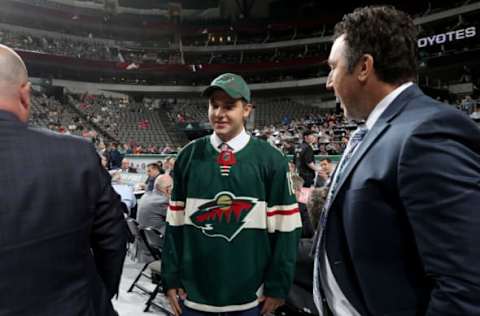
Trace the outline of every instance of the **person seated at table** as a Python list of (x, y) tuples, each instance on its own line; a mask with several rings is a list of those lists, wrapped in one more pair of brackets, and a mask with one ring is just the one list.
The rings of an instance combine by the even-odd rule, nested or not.
[[(159, 229), (165, 228), (166, 215), (170, 197), (173, 186), (173, 179), (168, 174), (164, 174), (157, 177), (154, 184), (154, 190), (151, 192), (146, 192), (139, 201), (138, 206), (138, 213), (137, 217), (140, 229), (141, 228), (150, 226)], [(140, 244), (139, 247), (139, 260), (145, 262), (153, 259), (149, 254), (144, 245)]]
[(153, 191), (145, 193), (139, 201), (138, 208), (138, 222), (141, 227), (145, 227), (150, 226), (158, 228), (163, 226), (162, 222), (165, 222), (168, 205), (169, 200), (173, 186), (173, 180), (168, 174), (164, 174), (157, 177), (155, 181)]

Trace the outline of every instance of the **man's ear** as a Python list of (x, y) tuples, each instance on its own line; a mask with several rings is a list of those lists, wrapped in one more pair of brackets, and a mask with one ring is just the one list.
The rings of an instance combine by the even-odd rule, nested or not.
[(249, 116), (253, 108), (253, 105), (250, 103), (244, 103), (243, 107), (244, 111), (244, 119), (247, 119)]
[(20, 110), (19, 108), (21, 122), (22, 121), (26, 123), (28, 121), (30, 110), (30, 104), (31, 100), (30, 98), (31, 88), (31, 84), (30, 82), (26, 82), (21, 85), (19, 89), (19, 94)]
[(358, 73), (357, 77), (359, 81), (365, 83), (372, 74), (373, 74), (374, 70), (374, 60), (372, 55), (368, 54), (364, 54), (360, 59), (357, 65)]

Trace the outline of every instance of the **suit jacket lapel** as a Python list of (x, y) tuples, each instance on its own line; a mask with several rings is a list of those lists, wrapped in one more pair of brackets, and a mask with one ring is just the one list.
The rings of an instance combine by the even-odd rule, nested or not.
[(424, 95), (418, 87), (418, 86), (414, 84), (401, 93), (388, 107), (380, 117), (369, 132), (367, 134), (362, 142), (359, 146), (340, 177), (341, 177), (338, 181), (337, 187), (332, 198), (331, 206), (335, 201), (336, 196), (341, 189), (346, 180), (355, 167), (379, 137), (387, 130), (390, 125), (390, 122), (402, 111), (404, 107), (412, 98)]
[(334, 193), (332, 197), (332, 203), (329, 205), (332, 205), (338, 193), (341, 189), (343, 184), (350, 174), (355, 167), (368, 150), (373, 144), (389, 126), (389, 123), (385, 123), (380, 125), (376, 123), (373, 128), (369, 131), (365, 138), (359, 146), (345, 168), (338, 181), (337, 188)]

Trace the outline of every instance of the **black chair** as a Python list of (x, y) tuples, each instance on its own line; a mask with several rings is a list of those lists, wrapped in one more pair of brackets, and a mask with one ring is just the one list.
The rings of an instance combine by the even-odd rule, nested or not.
[(160, 274), (161, 270), (161, 261), (162, 251), (164, 243), (164, 236), (166, 224), (159, 229), (152, 227), (146, 227), (140, 230), (140, 234), (147, 248), (154, 260), (148, 264), (151, 274), (150, 274), (152, 282), (156, 285), (153, 291), (149, 293), (150, 296), (146, 303), (146, 308), (145, 306), (144, 312), (148, 312), (151, 305), (153, 305), (169, 315), (173, 315), (170, 311), (162, 306), (155, 303), (154, 300), (158, 293), (163, 290)]
[(139, 226), (138, 222), (135, 219), (128, 217), (126, 219), (128, 230), (128, 250), (129, 254), (131, 252), (131, 248), (133, 248), (133, 252), (131, 254), (133, 260), (137, 257), (138, 249), (138, 243), (140, 239), (139, 230), (138, 226)]
[(163, 225), (160, 229), (152, 227), (145, 227), (140, 230), (140, 235), (152, 257), (156, 260), (161, 260), (162, 251), (164, 243), (165, 225)]
[[(137, 257), (138, 251), (140, 244), (145, 244), (144, 239), (142, 236), (142, 233), (138, 223), (135, 219), (127, 218), (127, 223), (130, 233), (134, 236), (135, 240), (135, 252), (134, 257)], [(141, 277), (143, 276), (151, 280), (151, 276), (146, 271), (149, 265), (153, 263), (154, 261), (159, 260), (159, 256), (157, 260), (157, 258), (153, 257), (153, 260), (146, 262), (135, 278), (133, 282), (127, 291), (127, 292), (131, 292), (135, 288), (139, 288), (142, 292), (150, 294), (151, 292), (146, 288), (140, 284), (137, 284)], [(147, 249), (149, 248), (145, 246)]]
[(128, 241), (129, 243), (133, 243), (139, 236), (138, 231), (139, 233), (138, 225), (139, 225), (137, 221), (134, 219), (130, 217), (126, 217), (126, 220), (129, 232)]

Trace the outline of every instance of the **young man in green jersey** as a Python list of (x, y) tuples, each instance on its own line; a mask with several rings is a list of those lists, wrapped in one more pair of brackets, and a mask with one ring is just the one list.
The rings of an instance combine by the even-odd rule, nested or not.
[(251, 316), (270, 313), (284, 303), (293, 279), (298, 241), (301, 233), (301, 219), (293, 190), (287, 161), (281, 152), (263, 140), (253, 138), (246, 133), (244, 125), (252, 109), (250, 89), (241, 76), (227, 73), (216, 78), (203, 93), (209, 100), (208, 117), (213, 129), (213, 134), (196, 140), (187, 145), (178, 155), (174, 170), (174, 187), (167, 215), (167, 226), (162, 263), (162, 279), (171, 306), (176, 315), (208, 315), (212, 313), (233, 313), (237, 316)]

